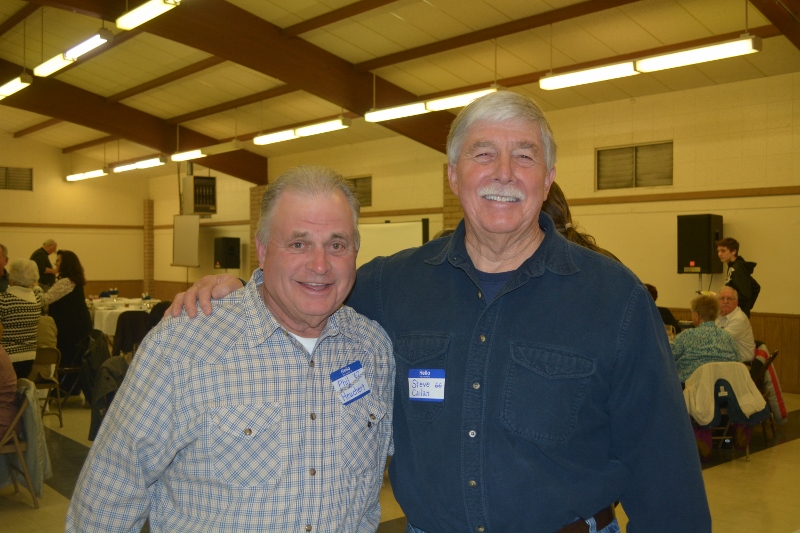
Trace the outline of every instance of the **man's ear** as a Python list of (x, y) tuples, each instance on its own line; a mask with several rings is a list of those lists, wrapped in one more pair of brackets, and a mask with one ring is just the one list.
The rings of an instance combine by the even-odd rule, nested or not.
[(458, 196), (458, 185), (457, 170), (455, 166), (448, 164), (447, 170), (448, 174), (448, 180), (451, 190), (454, 195)]

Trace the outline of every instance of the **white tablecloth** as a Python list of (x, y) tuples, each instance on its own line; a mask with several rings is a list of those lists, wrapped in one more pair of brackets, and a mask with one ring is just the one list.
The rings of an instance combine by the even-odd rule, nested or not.
[(126, 311), (139, 310), (143, 310), (149, 313), (152, 306), (159, 302), (159, 300), (150, 300), (150, 306), (143, 305), (141, 299), (118, 299), (116, 302), (103, 300), (95, 300), (93, 306), (93, 317), (94, 328), (102, 331), (107, 335), (115, 335), (117, 323), (120, 315)]

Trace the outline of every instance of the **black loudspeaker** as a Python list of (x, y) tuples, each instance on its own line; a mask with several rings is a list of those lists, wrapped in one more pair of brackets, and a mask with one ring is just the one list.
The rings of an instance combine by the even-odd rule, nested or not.
[(220, 238), (215, 238), (214, 247), (214, 268), (236, 269), (240, 268), (240, 238), (222, 237)]
[(700, 215), (683, 215), (677, 217), (678, 235), (678, 273), (723, 273), (723, 266), (717, 255), (716, 242), (723, 238), (723, 217), (719, 215), (707, 214)]

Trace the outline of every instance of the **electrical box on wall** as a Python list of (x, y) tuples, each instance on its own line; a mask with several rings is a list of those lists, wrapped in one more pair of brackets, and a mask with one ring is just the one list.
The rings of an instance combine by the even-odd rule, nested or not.
[(183, 186), (181, 212), (182, 215), (197, 214), (204, 218), (208, 218), (217, 212), (216, 199), (216, 178), (209, 176), (196, 176), (188, 175), (183, 177)]

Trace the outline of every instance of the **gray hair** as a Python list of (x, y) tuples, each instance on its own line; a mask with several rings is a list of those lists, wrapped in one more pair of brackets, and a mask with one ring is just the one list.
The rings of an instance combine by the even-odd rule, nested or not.
[(465, 139), (470, 129), (478, 123), (489, 124), (495, 124), (509, 122), (538, 125), (541, 133), (542, 142), (545, 153), (546, 168), (548, 172), (553, 168), (556, 162), (556, 155), (557, 147), (549, 124), (541, 108), (530, 99), (510, 91), (498, 91), (476, 99), (462, 110), (451, 125), (447, 140), (447, 149), (448, 161), (451, 166), (456, 164), (458, 159)]
[(14, 285), (29, 288), (33, 287), (39, 277), (39, 272), (37, 264), (33, 260), (27, 259), (14, 259), (9, 265), (9, 282)]
[(268, 244), (276, 205), (279, 198), (284, 192), (290, 191), (305, 196), (330, 196), (338, 191), (344, 195), (352, 212), (354, 227), (354, 242), (356, 251), (360, 246), (360, 234), (358, 230), (358, 220), (360, 212), (360, 204), (349, 184), (342, 176), (330, 168), (319, 166), (299, 166), (290, 169), (285, 172), (273, 182), (269, 184), (262, 198), (260, 212), (260, 216), (256, 232), (256, 238), (264, 245)]
[(8, 259), (8, 250), (6, 246), (2, 244), (0, 244), (0, 250), (4, 258)]
[(56, 244), (56, 241), (52, 239), (48, 239), (43, 242), (42, 247), (45, 248)]
[(724, 290), (728, 290), (732, 291), (734, 297), (738, 302), (738, 292), (732, 287), (727, 285), (723, 285), (718, 292), (718, 297), (720, 296), (722, 291)]

